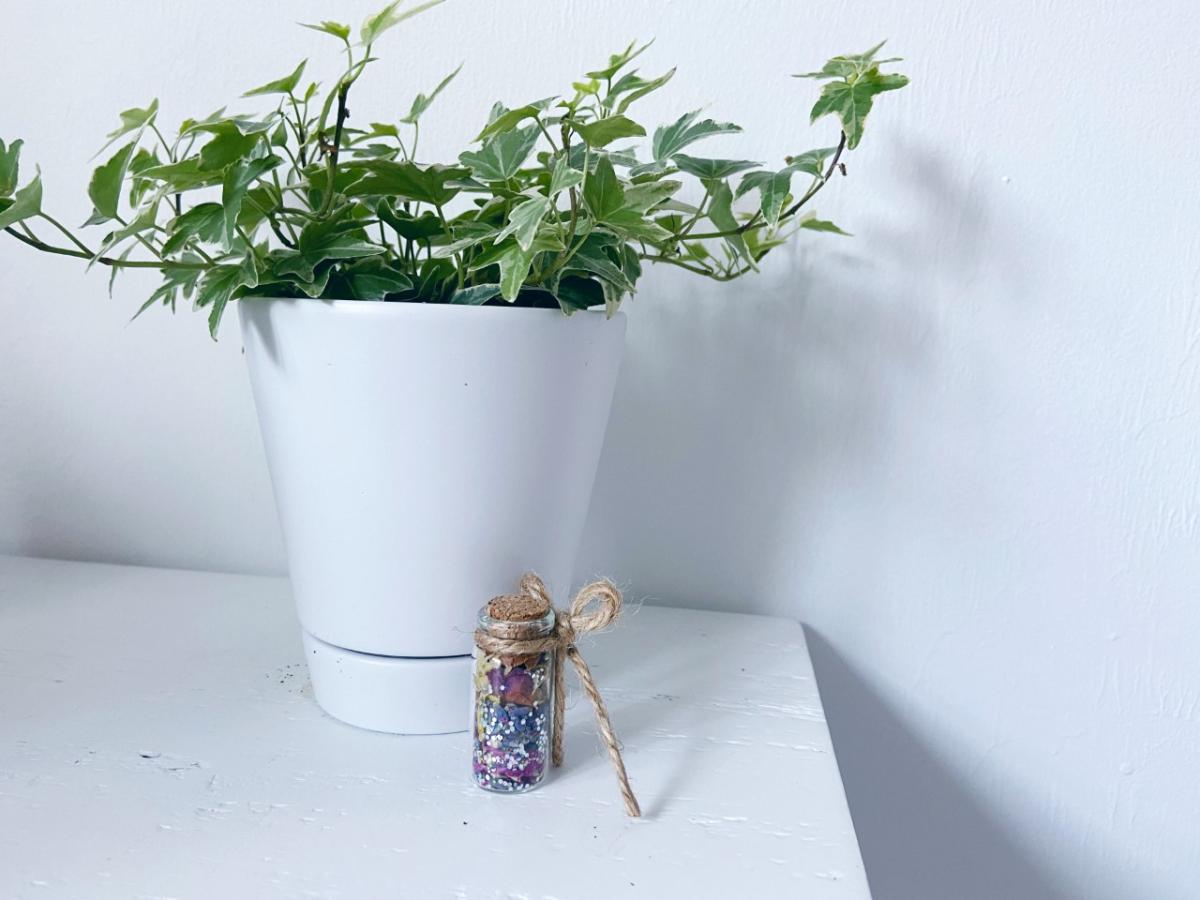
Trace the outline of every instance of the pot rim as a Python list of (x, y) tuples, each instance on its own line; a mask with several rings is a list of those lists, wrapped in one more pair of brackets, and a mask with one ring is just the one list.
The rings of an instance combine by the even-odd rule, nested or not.
[[(516, 307), (439, 303), (393, 302), (369, 300), (250, 296), (238, 299), (239, 309), (245, 304), (302, 304), (305, 309), (316, 310), (322, 308), (331, 313), (371, 316), (385, 315), (402, 316), (430, 316), (443, 315), (445, 310), (451, 315), (469, 311), (474, 314), (511, 316), (518, 315), (547, 318), (554, 317), (567, 321), (583, 314), (590, 319), (596, 317), (606, 318), (605, 310), (599, 308), (579, 310), (568, 317), (559, 309), (528, 307)], [(619, 310), (609, 319), (616, 320), (625, 319), (625, 313)]]

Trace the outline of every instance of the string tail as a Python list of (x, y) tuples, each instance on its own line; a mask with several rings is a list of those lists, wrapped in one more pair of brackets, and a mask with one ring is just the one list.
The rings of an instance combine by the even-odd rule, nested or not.
[[(631, 788), (615, 734), (604, 702), (596, 686), (588, 666), (574, 646), (568, 646), (566, 653), (576, 667), (582, 684), (595, 709), (599, 730), (615, 770), (627, 814), (631, 817), (641, 817), (640, 806)], [(556, 751), (560, 749), (556, 743)]]
[(562, 766), (564, 758), (564, 727), (566, 694), (565, 681), (565, 666), (566, 662), (561, 646), (554, 651), (553, 698), (552, 741), (552, 764), (556, 767)]

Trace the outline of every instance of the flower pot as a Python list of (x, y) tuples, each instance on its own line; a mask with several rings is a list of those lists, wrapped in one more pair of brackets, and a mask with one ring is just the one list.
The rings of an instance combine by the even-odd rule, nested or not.
[(537, 570), (557, 597), (567, 594), (603, 440), (624, 341), (625, 319), (588, 312), (566, 317), (557, 310), (399, 303), (252, 298), (238, 303), (246, 358), (288, 555), (289, 567), (315, 698), (328, 713), (357, 726), (396, 733), (434, 733), (466, 730), (470, 723), (471, 654), (476, 610), (492, 596), (509, 591), (524, 570)]

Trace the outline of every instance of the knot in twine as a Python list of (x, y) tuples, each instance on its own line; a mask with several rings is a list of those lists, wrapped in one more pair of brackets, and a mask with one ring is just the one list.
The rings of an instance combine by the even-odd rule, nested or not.
[[(568, 611), (556, 610), (554, 630), (548, 635), (534, 638), (520, 637), (508, 629), (501, 629), (508, 634), (491, 633), (481, 628), (475, 631), (475, 643), (487, 653), (511, 656), (533, 655), (547, 651), (554, 654), (553, 679), (552, 761), (555, 766), (562, 766), (564, 753), (565, 673), (564, 657), (574, 664), (583, 687), (594, 708), (600, 733), (613, 765), (627, 814), (632, 817), (641, 817), (640, 807), (630, 785), (608, 712), (588, 667), (575, 644), (578, 635), (608, 627), (619, 617), (622, 605), (622, 594), (611, 581), (604, 579), (588, 584), (578, 591)], [(534, 601), (545, 612), (553, 606), (544, 582), (535, 573), (527, 573), (520, 581), (521, 598)]]

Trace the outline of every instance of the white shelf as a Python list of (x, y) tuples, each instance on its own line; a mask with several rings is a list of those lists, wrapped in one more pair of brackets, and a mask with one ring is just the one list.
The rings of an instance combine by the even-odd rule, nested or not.
[(311, 699), (287, 582), (277, 579), (0, 557), (0, 896), (8, 898), (254, 898), (527, 898), (531, 900), (742, 898), (867, 899), (869, 892), (802, 631), (793, 620), (648, 607), (628, 610), (616, 631), (584, 640), (583, 649), (608, 703), (645, 819), (627, 820), (588, 707), (571, 685), (565, 766), (536, 791), (522, 796), (486, 795), (469, 781), (469, 736), (399, 737), (357, 730), (323, 714)]

